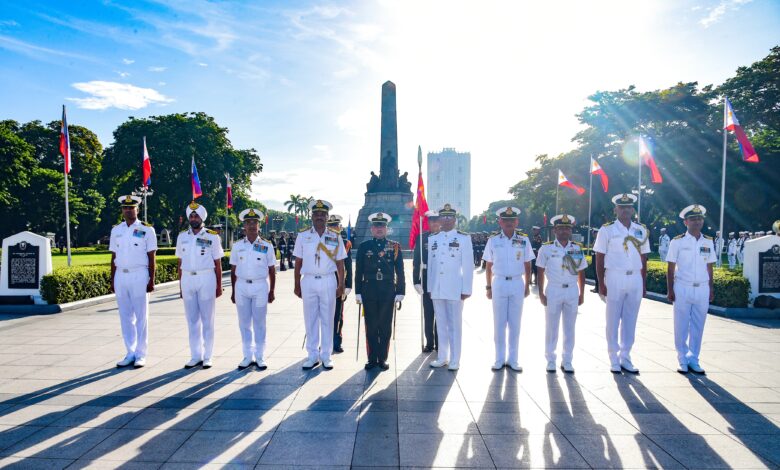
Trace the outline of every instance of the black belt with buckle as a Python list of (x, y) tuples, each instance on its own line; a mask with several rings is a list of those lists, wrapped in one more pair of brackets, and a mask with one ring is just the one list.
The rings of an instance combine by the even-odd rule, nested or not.
[(628, 275), (632, 275), (633, 273), (632, 269), (631, 271), (626, 271), (625, 274)]
[(700, 283), (693, 283), (693, 287), (700, 287)]
[(505, 279), (506, 281), (510, 281), (514, 278), (510, 276), (506, 276)]
[(569, 284), (562, 284), (561, 287), (564, 288), (568, 288), (569, 286)]
[(245, 279), (245, 282), (251, 284), (253, 283), (253, 280), (251, 279)]
[(318, 275), (313, 275), (313, 278), (316, 279), (320, 279), (324, 276)]

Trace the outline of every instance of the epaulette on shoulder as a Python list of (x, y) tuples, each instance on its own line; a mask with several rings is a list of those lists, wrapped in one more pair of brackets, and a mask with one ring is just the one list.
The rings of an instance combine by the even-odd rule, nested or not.
[(216, 235), (219, 233), (215, 231), (210, 229), (206, 229), (207, 233), (214, 235)]
[(639, 223), (638, 223), (639, 225), (646, 229), (647, 229), (647, 226), (645, 224)]
[(680, 234), (676, 236), (672, 239), (682, 239), (684, 236), (684, 234)]
[(189, 229), (183, 229), (185, 230), (181, 230), (180, 233), (184, 233), (188, 232)]
[(457, 230), (457, 234), (458, 233), (462, 235), (471, 235), (467, 232), (461, 231), (462, 230)]
[(585, 247), (583, 246), (585, 245), (581, 243), (576, 241), (572, 241), (572, 243), (581, 248)]
[(704, 238), (709, 240), (713, 240), (713, 237), (706, 235), (704, 235)]
[(528, 235), (522, 231), (520, 230), (515, 230), (515, 233), (521, 236), (527, 237)]
[(309, 227), (305, 227), (301, 229), (297, 232), (299, 233), (302, 233), (307, 231), (311, 228)]
[(142, 222), (142, 226), (143, 225), (147, 227), (153, 227), (153, 225), (147, 222)]
[(551, 245), (555, 242), (551, 241), (547, 241), (549, 242), (543, 242), (543, 245)]
[(267, 239), (262, 237), (257, 237), (261, 239), (259, 240), (269, 243), (271, 243), (270, 240)]
[(602, 225), (605, 226), (603, 227), (609, 226), (615, 223), (613, 222), (615, 221), (611, 221), (609, 222), (608, 222)]
[(327, 230), (331, 231), (331, 232), (340, 234), (340, 231), (336, 229), (329, 227), (327, 227)]

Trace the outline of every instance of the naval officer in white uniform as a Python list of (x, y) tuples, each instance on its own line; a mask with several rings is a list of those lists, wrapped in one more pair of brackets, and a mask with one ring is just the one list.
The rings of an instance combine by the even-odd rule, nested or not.
[(296, 260), (294, 275), (294, 294), (303, 300), (304, 319), (306, 332), (305, 344), (307, 357), (302, 366), (304, 370), (310, 370), (321, 363), (324, 369), (329, 370), (333, 368), (331, 357), (333, 349), (334, 314), (337, 297), (343, 296), (345, 285), (345, 260), (347, 256), (343, 241), (339, 232), (326, 227), (329, 210), (333, 207), (328, 201), (314, 200), (308, 205), (312, 215), (312, 227), (301, 231), (296, 238), (293, 254)]
[(677, 236), (671, 241), (668, 258), (667, 279), (667, 298), (673, 302), (675, 346), (678, 357), (678, 372), (685, 373), (689, 371), (699, 374), (705, 373), (699, 363), (703, 332), (709, 304), (714, 299), (713, 280), (713, 265), (716, 261), (716, 249), (712, 238), (702, 234), (706, 209), (697, 204), (684, 208), (680, 215), (687, 227), (686, 233)]
[(520, 208), (512, 207), (503, 207), (496, 211), (501, 231), (487, 240), (482, 259), (486, 262), (486, 296), (492, 300), (494, 327), (495, 361), (492, 370), (499, 370), (508, 365), (513, 370), (521, 372), (522, 368), (518, 359), (518, 350), (524, 298), (530, 294), (531, 274), (531, 261), (535, 258), (530, 240), (526, 234), (517, 229)]
[(157, 248), (156, 230), (149, 224), (140, 222), (137, 217), (140, 197), (127, 195), (117, 199), (121, 205), (124, 221), (112, 228), (110, 236), (109, 249), (112, 253), (110, 278), (111, 284), (111, 291), (115, 293), (118, 307), (121, 329), (126, 350), (126, 356), (117, 363), (117, 367), (125, 367), (132, 364), (136, 368), (145, 366), (148, 343), (148, 308), (149, 292), (154, 291), (155, 273), (155, 255)]
[(465, 298), (471, 297), (474, 265), (473, 261), (473, 248), (470, 235), (455, 229), (457, 212), (448, 202), (439, 211), (441, 231), (429, 237), (428, 245), (429, 253), (427, 271), (428, 287), (434, 307), (434, 312), (439, 343), (437, 359), (431, 362), (430, 366), (436, 368), (448, 366), (449, 370), (459, 370), (462, 339), (462, 315)]
[(599, 294), (606, 298), (606, 335), (611, 373), (618, 373), (622, 371), (635, 374), (639, 372), (632, 362), (630, 355), (635, 339), (635, 332), (640, 304), (646, 290), (646, 258), (650, 250), (648, 238), (649, 232), (646, 226), (631, 221), (635, 213), (634, 204), (637, 199), (636, 195), (624, 193), (612, 198), (617, 220), (602, 226), (598, 233), (594, 246), (596, 254), (596, 271), (599, 282)]

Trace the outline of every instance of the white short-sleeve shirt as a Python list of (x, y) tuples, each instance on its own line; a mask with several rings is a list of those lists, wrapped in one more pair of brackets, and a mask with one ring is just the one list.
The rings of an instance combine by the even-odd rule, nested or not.
[(197, 234), (193, 233), (192, 228), (187, 231), (180, 233), (177, 239), (175, 255), (181, 259), (181, 267), (182, 271), (197, 271), (210, 269), (214, 269), (214, 261), (218, 260), (224, 256), (220, 237), (215, 232), (205, 229), (201, 229)]
[(110, 236), (109, 250), (115, 254), (114, 264), (117, 268), (126, 269), (148, 267), (148, 253), (157, 250), (157, 242), (155, 230), (152, 226), (145, 225), (138, 220), (129, 225), (124, 221), (112, 228)]
[(588, 265), (587, 260), (581, 246), (579, 244), (569, 241), (565, 247), (556, 239), (555, 241), (543, 244), (539, 251), (535, 266), (544, 268), (546, 277), (551, 285), (571, 284), (577, 282), (578, 278), (578, 274), (572, 274), (566, 266), (564, 260), (567, 255), (573, 260), (574, 266), (577, 272), (586, 269)]
[(701, 235), (697, 239), (687, 232), (683, 235), (677, 236), (671, 241), (666, 261), (675, 263), (674, 279), (692, 283), (709, 283), (709, 278), (708, 265), (716, 262), (717, 258), (712, 238)]
[(511, 277), (520, 276), (525, 273), (524, 263), (532, 261), (535, 257), (529, 238), (521, 232), (517, 230), (511, 237), (507, 237), (502, 231), (498, 234), (490, 237), (487, 242), (484, 251), (482, 259), (487, 262), (492, 263), (492, 273), (496, 276), (504, 276)]
[(313, 227), (299, 233), (296, 239), (293, 251), (293, 256), (302, 260), (301, 270), (301, 274), (306, 275), (322, 275), (331, 274), (337, 271), (337, 267), (336, 262), (345, 259), (347, 255), (342, 238), (338, 232), (326, 228), (321, 237)]
[[(650, 253), (649, 236), (648, 230), (644, 225), (631, 222), (630, 227), (625, 227), (619, 220), (615, 222), (603, 225), (597, 235), (594, 247), (594, 252), (604, 254), (604, 265), (606, 269), (625, 270), (640, 270), (642, 266), (642, 255)], [(628, 238), (630, 236), (642, 242), (638, 250)]]
[(263, 279), (268, 277), (269, 267), (275, 267), (276, 261), (274, 247), (269, 241), (265, 240), (258, 236), (254, 242), (250, 242), (247, 238), (244, 238), (234, 244), (230, 254), (230, 264), (236, 267), (235, 273), (238, 278), (243, 279)]

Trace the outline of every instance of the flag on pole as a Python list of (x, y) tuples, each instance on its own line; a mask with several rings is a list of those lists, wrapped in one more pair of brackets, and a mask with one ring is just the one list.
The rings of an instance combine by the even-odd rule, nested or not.
[(546, 227), (548, 222), (548, 217), (545, 210), (545, 212), (543, 214), (543, 226)]
[(62, 120), (60, 137), (59, 142), (59, 151), (64, 159), (64, 170), (65, 174), (69, 174), (72, 168), (70, 144), (68, 126), (66, 118), (66, 114), (65, 105), (63, 105), (62, 112)]
[[(414, 211), (412, 217), (412, 225), (409, 238), (409, 246), (413, 250), (420, 235), (421, 231), (429, 231), (428, 221), (425, 213), (429, 210), (425, 196), (425, 189), (421, 169), (418, 173), (418, 177), (417, 196)], [(422, 219), (422, 227), (419, 225)]]
[(591, 158), (591, 167), (590, 172), (591, 174), (600, 176), (601, 182), (602, 187), (604, 192), (608, 192), (609, 181), (606, 174), (602, 168), (595, 159)]
[(191, 181), (192, 189), (193, 201), (198, 197), (202, 196), (202, 191), (194, 159), (194, 155), (192, 158), (191, 173)]
[(350, 240), (351, 242), (351, 234), (352, 230), (351, 221), (351, 214), (349, 217), (348, 227), (347, 225), (346, 234), (347, 240)]
[(728, 131), (734, 132), (744, 161), (749, 162), (759, 162), (759, 157), (750, 142), (739, 122), (728, 99), (724, 97), (725, 115), (724, 129)]
[(227, 208), (229, 209), (233, 207), (232, 185), (230, 176), (226, 173), (227, 185), (227, 189), (226, 187), (227, 195)]
[(483, 224), (486, 225), (487, 223), (487, 215), (485, 214), (483, 214)]
[(150, 158), (147, 148), (145, 135), (143, 138), (143, 187), (148, 188), (151, 184), (151, 174), (152, 172)]
[(656, 165), (654, 158), (647, 145), (643, 137), (641, 135), (638, 140), (639, 140), (639, 155), (641, 159), (641, 163), (649, 167), (651, 171), (651, 181), (654, 183), (662, 183), (663, 181), (661, 174)]
[(585, 189), (574, 184), (567, 179), (560, 169), (559, 172), (558, 185), (569, 188), (575, 191), (579, 195), (585, 194)]

